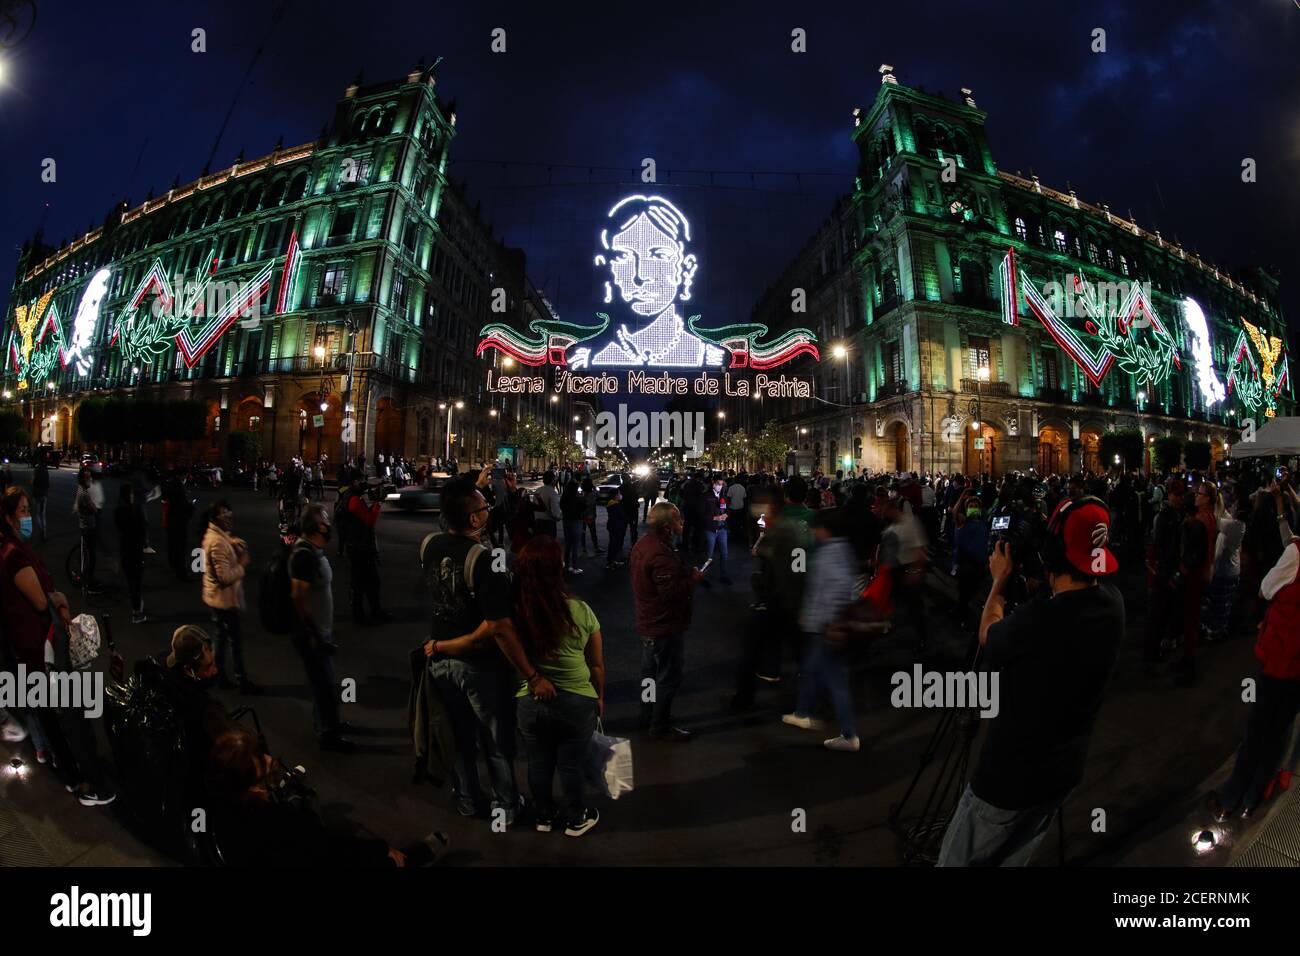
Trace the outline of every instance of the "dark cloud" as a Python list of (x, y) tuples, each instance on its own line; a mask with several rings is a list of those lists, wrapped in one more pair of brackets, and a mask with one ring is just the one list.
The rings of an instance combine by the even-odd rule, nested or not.
[[(718, 318), (744, 313), (852, 183), (851, 109), (870, 104), (878, 88), (877, 64), (894, 63), (902, 81), (957, 98), (959, 86), (973, 86), (1000, 167), (1036, 171), (1049, 186), (1073, 185), (1082, 199), (1107, 202), (1229, 268), (1259, 262), (1284, 270), (1285, 303), (1294, 322), (1300, 311), (1294, 266), (1300, 193), (1294, 172), (1300, 156), (1300, 8), (1272, 0), (1183, 0), (1179, 2), (818, 4), (366, 4), (296, 0), (280, 3), (46, 3), (32, 39), (10, 55), (11, 86), (0, 90), (0, 139), (5, 145), (0, 191), (0, 249), (8, 272), (15, 248), (46, 217), (47, 239), (71, 238), (100, 220), (114, 201), (198, 176), (235, 93), (240, 99), (216, 153), (216, 166), (269, 150), (282, 133), (287, 144), (313, 139), (358, 67), (370, 81), (400, 75), (420, 57), (444, 56), (439, 89), (458, 103), (459, 133), (452, 164), (499, 233), (528, 252), (530, 271), (564, 313), (586, 315), (596, 307), (591, 257), (600, 220), (611, 202), (636, 185), (642, 157), (656, 158), (663, 190), (688, 211), (703, 244), (699, 306)], [(48, 155), (59, 160), (59, 184), (42, 187), (39, 162)], [(192, 28), (208, 30), (208, 54), (190, 53)], [(489, 52), (490, 30), (507, 29), (508, 53)], [(1259, 182), (1240, 183), (1241, 160), (1257, 159)], [(790, 30), (807, 30), (808, 53), (791, 53)], [(1090, 51), (1093, 29), (1106, 29), (1107, 53)], [(264, 50), (246, 86), (240, 82), (259, 43)], [(752, 170), (790, 173), (749, 178)]]

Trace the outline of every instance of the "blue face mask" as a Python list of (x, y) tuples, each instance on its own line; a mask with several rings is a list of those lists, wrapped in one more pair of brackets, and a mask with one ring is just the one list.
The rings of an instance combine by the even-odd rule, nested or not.
[(23, 540), (31, 540), (33, 533), (33, 520), (31, 516), (21, 517), (19, 532)]

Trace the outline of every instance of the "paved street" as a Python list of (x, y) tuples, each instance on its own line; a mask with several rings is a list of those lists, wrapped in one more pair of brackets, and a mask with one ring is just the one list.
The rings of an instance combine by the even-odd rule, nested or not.
[[(438, 829), (452, 836), (451, 863), (897, 865), (900, 845), (887, 823), (890, 807), (902, 797), (939, 713), (894, 709), (889, 704), (890, 673), (912, 666), (912, 641), (906, 627), (865, 650), (853, 677), (863, 746), (859, 754), (830, 753), (821, 747), (822, 734), (797, 731), (778, 722), (791, 703), (791, 683), (760, 690), (758, 708), (741, 716), (726, 709), (739, 644), (748, 622), (749, 554), (738, 542), (732, 545), (731, 587), (699, 592), (687, 647), (687, 678), (678, 704), (679, 722), (700, 733), (686, 745), (653, 742), (634, 732), (640, 659), (626, 568), (607, 573), (603, 557), (589, 558), (573, 589), (597, 612), (604, 633), (609, 682), (607, 732), (634, 738), (636, 790), (615, 803), (600, 799), (601, 824), (582, 841), (529, 832), (494, 835), (485, 819), (465, 821), (453, 813), (446, 792), (410, 782), (412, 759), (406, 728), (406, 653), (424, 638), (424, 614), (415, 547), (435, 521), (430, 515), (385, 514), (379, 525), (384, 599), (398, 621), (380, 628), (354, 627), (348, 619), (347, 564), (335, 561), (339, 677), (357, 679), (358, 703), (343, 707), (360, 747), (355, 755), (322, 754), (314, 744), (307, 684), (287, 638), (262, 634), (256, 615), (256, 582), (250, 582), (246, 653), (251, 673), (267, 690), (259, 699), (221, 692), (231, 707), (254, 701), (273, 750), (288, 761), (306, 764), (328, 817), (400, 844)], [(1129, 632), (1093, 745), (1086, 779), (1065, 807), (1067, 852), (1071, 863), (1187, 863), (1192, 855), (1177, 834), (1197, 815), (1193, 800), (1233, 754), (1244, 723), (1239, 680), (1257, 673), (1248, 639), (1207, 648), (1201, 685), (1178, 690), (1168, 678), (1144, 679), (1137, 659), (1144, 608), (1141, 576), (1129, 569), (1120, 577), (1128, 598)], [(36, 842), (29, 852), (49, 863), (158, 863), (157, 856), (123, 831), (113, 810), (83, 810), (39, 771), (24, 783), (5, 777), (0, 805), (0, 843), (11, 811)], [(159, 552), (145, 567), (147, 624), (132, 627), (123, 584), (111, 557), (101, 563), (101, 576), (115, 588), (88, 609), (112, 612), (118, 644), (130, 660), (163, 649), (177, 624), (205, 621), (198, 581), (180, 585), (166, 567), (159, 505), (150, 505), (151, 538)], [(236, 533), (249, 539), (257, 572), (275, 540), (275, 502), (246, 488), (221, 489), (236, 510)], [(74, 471), (52, 471), (51, 540), (41, 548), (57, 581), (66, 588), (64, 558), (76, 540), (71, 505)], [(947, 582), (931, 574), (937, 649), (930, 666), (959, 667), (964, 641), (946, 621)], [(792, 832), (792, 812), (806, 810), (807, 832)], [(1055, 837), (1044, 844), (1039, 863), (1056, 862)], [(1105, 832), (1093, 832), (1094, 808), (1106, 810)], [(109, 510), (117, 497), (116, 481), (104, 482)], [(14, 480), (27, 485), (31, 472), (18, 467)], [(200, 508), (217, 496), (198, 492)], [(110, 554), (116, 549), (111, 527), (106, 534)], [(197, 521), (190, 547), (198, 546)]]

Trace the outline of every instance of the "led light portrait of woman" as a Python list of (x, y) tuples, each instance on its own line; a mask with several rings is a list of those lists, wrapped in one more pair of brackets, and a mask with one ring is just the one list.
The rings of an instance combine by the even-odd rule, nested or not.
[(699, 260), (689, 251), (690, 229), (688, 220), (669, 200), (656, 196), (632, 195), (621, 200), (608, 212), (606, 228), (600, 233), (603, 252), (595, 257), (595, 265), (608, 270), (604, 302), (614, 303), (616, 297), (629, 308), (634, 317), (618, 324), (613, 339), (596, 353), (591, 362), (593, 366), (719, 367), (727, 351), (692, 334), (677, 305), (690, 300)]

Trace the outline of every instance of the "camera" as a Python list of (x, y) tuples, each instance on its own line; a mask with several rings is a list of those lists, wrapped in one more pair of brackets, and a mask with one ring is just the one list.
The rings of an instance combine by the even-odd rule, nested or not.
[(492, 468), (491, 475), (492, 479), (497, 480), (505, 478), (505, 468), (501, 462), (497, 461)]
[(1013, 564), (1013, 571), (1005, 596), (1009, 607), (1016, 605), (1027, 599), (1044, 576), (1040, 550), (1046, 535), (1046, 522), (1041, 512), (1018, 498), (998, 506), (991, 513), (989, 544), (990, 556), (1000, 543), (1005, 543)]

